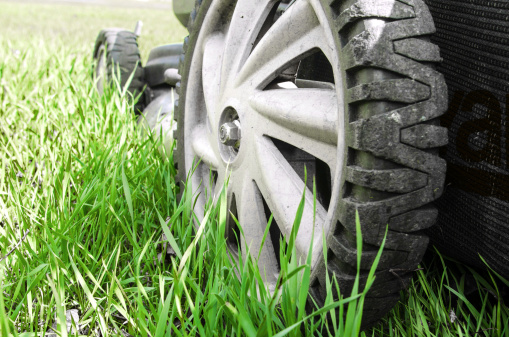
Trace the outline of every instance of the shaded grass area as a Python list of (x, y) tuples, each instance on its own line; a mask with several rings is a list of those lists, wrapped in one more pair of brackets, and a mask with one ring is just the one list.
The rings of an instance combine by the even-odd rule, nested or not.
[(507, 307), (509, 282), (494, 272), (475, 270), (455, 261), (442, 256), (431, 248), (420, 268), (415, 274), (411, 284), (407, 291), (401, 291), (401, 299), (397, 306), (384, 318), (376, 328), (372, 329), (372, 333), (377, 336), (509, 336), (509, 308)]

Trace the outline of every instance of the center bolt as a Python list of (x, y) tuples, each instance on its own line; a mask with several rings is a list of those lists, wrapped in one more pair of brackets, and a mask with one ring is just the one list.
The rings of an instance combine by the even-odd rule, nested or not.
[(238, 142), (240, 141), (241, 137), (241, 128), (239, 120), (233, 120), (235, 121), (224, 123), (220, 128), (220, 140), (224, 145), (229, 146), (238, 146)]

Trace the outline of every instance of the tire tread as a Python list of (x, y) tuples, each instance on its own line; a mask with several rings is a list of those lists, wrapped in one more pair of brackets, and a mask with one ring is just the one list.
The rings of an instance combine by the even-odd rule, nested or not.
[[(142, 66), (140, 53), (138, 48), (137, 37), (133, 32), (116, 28), (111, 29), (105, 29), (100, 32), (97, 38), (94, 50), (94, 59), (99, 58), (98, 51), (101, 45), (106, 45), (106, 77), (108, 82), (113, 81), (111, 74), (116, 72), (116, 67), (119, 67), (120, 72), (119, 83), (123, 87), (127, 84), (132, 74), (132, 78), (127, 89), (134, 97), (138, 96), (144, 91), (146, 84), (144, 70)], [(144, 106), (144, 97), (142, 94), (135, 106), (135, 112), (139, 112), (143, 110)]]

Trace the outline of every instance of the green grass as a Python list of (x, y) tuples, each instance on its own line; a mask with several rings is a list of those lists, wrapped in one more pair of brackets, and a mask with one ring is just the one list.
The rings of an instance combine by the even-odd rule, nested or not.
[(480, 274), (476, 271), (452, 260), (444, 258), (438, 252), (429, 252), (430, 258), (415, 275), (411, 285), (406, 292), (401, 292), (401, 300), (391, 312), (373, 331), (376, 335), (393, 336), (509, 336), (509, 310), (503, 299), (507, 300), (507, 294), (500, 287), (509, 285), (508, 281), (492, 272)]
[[(134, 336), (208, 335), (311, 335), (319, 330), (325, 331), (325, 313), (358, 298), (337, 300), (327, 299), (326, 307), (308, 317), (305, 310), (310, 268), (297, 264), (292, 240), (282, 254), (283, 268), (278, 292), (273, 295), (267, 292), (253, 260), (249, 259), (233, 265), (225, 247), (226, 201), (223, 197), (217, 206), (211, 207), (199, 230), (194, 231), (192, 210), (193, 196), (186, 192), (180, 204), (176, 200), (175, 172), (171, 152), (166, 158), (159, 155), (160, 141), (142, 136), (136, 128), (130, 99), (114, 88), (101, 97), (97, 93), (90, 78), (91, 58), (89, 48), (63, 38), (44, 40), (35, 35), (22, 40), (0, 37), (1, 50), (8, 51), (0, 57), (0, 74), (2, 170), (0, 177), (1, 205), (0, 256), (13, 252), (1, 261), (0, 322), (2, 336), (46, 332), (54, 323), (56, 331), (66, 336), (65, 314), (68, 309), (77, 309), (80, 317), (79, 332), (86, 335), (121, 335), (122, 330)], [(335, 329), (355, 335), (359, 326), (363, 303), (349, 307), (351, 319), (357, 324), (344, 324), (342, 315), (335, 318)], [(159, 239), (164, 232), (175, 254), (170, 260), (158, 258)]]
[[(166, 157), (159, 154), (160, 140), (142, 136), (136, 128), (130, 99), (114, 87), (100, 98), (90, 78), (92, 46), (98, 31), (107, 26), (124, 26), (144, 13), (146, 40), (139, 40), (144, 52), (159, 44), (178, 41), (185, 33), (167, 34), (168, 28), (150, 35), (150, 26), (165, 19), (177, 27), (171, 13), (149, 10), (124, 9), (121, 15), (111, 8), (94, 15), (92, 7), (0, 3), (0, 21), (4, 23), (0, 29), (0, 257), (13, 252), (0, 263), (0, 336), (42, 334), (56, 322), (55, 330), (66, 336), (65, 314), (68, 309), (78, 309), (80, 334), (92, 336), (122, 336), (122, 331), (135, 336), (249, 336), (318, 335), (357, 336), (362, 317), (363, 289), (338, 301), (331, 298), (311, 318), (305, 310), (309, 267), (297, 265), (291, 240), (282, 253), (280, 292), (272, 296), (263, 287), (255, 261), (249, 259), (233, 265), (225, 247), (226, 200), (223, 194), (216, 206), (208, 206), (207, 215), (197, 231), (193, 225), (193, 195), (185, 192), (181, 202), (177, 202), (174, 167), (171, 150)], [(401, 292), (401, 302), (378, 326), (360, 335), (373, 336), (509, 336), (509, 313), (495, 279), (475, 274), (472, 278), (479, 286), (475, 296), (465, 294), (467, 279), (463, 266), (443, 262), (438, 254), (418, 273), (408, 291)], [(173, 252), (172, 258), (158, 258), (163, 232)], [(347, 312), (345, 319), (334, 311), (337, 306)], [(52, 20), (52, 13), (61, 12), (60, 20)], [(328, 287), (336, 287), (332, 279)], [(59, 26), (67, 28), (58, 33)]]
[[(287, 248), (282, 250), (282, 268), (278, 293), (271, 295), (264, 287), (256, 262), (251, 259), (233, 265), (225, 247), (226, 196), (222, 196), (216, 207), (211, 205), (198, 231), (193, 230), (193, 196), (186, 191), (180, 203), (176, 201), (175, 171), (171, 153), (163, 157), (157, 152), (161, 144), (155, 139), (142, 137), (136, 128), (130, 100), (114, 88), (100, 98), (89, 78), (91, 58), (63, 46), (56, 51), (39, 42), (37, 51), (30, 49), (19, 55), (13, 53), (3, 56), (0, 62), (2, 147), (0, 248), (2, 256), (21, 241), (20, 245), (0, 264), (2, 279), (0, 290), (0, 323), (3, 335), (44, 332), (55, 322), (56, 330), (66, 336), (65, 311), (77, 308), (81, 319), (79, 332), (88, 335), (119, 335), (123, 330), (134, 336), (243, 335), (253, 336), (312, 335), (326, 330), (325, 317), (328, 312), (351, 301), (358, 304), (349, 306), (349, 320), (355, 324), (344, 324), (342, 315), (336, 317), (332, 328), (348, 335), (358, 335), (363, 298), (358, 295), (338, 301), (328, 298), (325, 307), (309, 316), (305, 310), (309, 281), (309, 266), (299, 266), (295, 253), (294, 242), (304, 203), (297, 215), (293, 233)], [(164, 232), (175, 254), (170, 260), (158, 259), (158, 240)], [(2, 39), (0, 46), (8, 48), (10, 42)]]

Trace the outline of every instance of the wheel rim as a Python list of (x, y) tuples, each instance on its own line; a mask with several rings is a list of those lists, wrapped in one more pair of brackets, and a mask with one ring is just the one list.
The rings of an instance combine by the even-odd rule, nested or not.
[[(266, 226), (268, 214), (272, 213), (276, 222), (270, 231), (289, 237), (303, 192), (306, 187), (304, 210), (296, 243), (297, 254), (302, 257), (306, 256), (312, 244), (312, 269), (322, 257), (322, 240), (336, 224), (336, 207), (343, 180), (342, 173), (345, 159), (343, 83), (337, 50), (337, 36), (333, 34), (325, 11), (318, 0), (304, 0), (295, 2), (272, 26), (267, 27), (267, 18), (272, 15), (277, 1), (238, 0), (231, 16), (231, 1), (213, 1), (201, 27), (192, 60), (187, 83), (184, 128), (185, 171), (189, 173), (196, 158), (201, 159), (189, 181), (199, 193), (196, 214), (202, 214), (208, 197), (219, 194), (225, 180), (229, 180), (227, 193), (231, 212), (238, 219), (245, 238), (240, 244), (243, 255), (249, 250), (254, 257), (260, 256), (258, 265), (269, 287), (273, 290), (279, 271), (277, 237), (267, 238), (260, 252), (260, 247)], [(334, 70), (334, 85), (317, 88), (299, 88), (293, 84), (273, 81), (279, 73), (319, 49), (324, 54)], [(314, 213), (312, 185), (306, 183), (288, 160), (288, 153), (281, 144), (285, 144), (309, 154), (325, 164), (330, 172), (330, 189), (327, 203), (317, 202)], [(221, 138), (224, 125), (237, 121), (241, 130), (238, 142), (225, 145)], [(234, 256), (237, 248), (234, 237), (240, 234), (231, 218), (227, 225), (228, 241)], [(312, 173), (318, 177), (325, 171), (315, 168)], [(211, 179), (210, 170), (216, 171), (217, 179)], [(261, 30), (268, 30), (264, 36), (258, 37)], [(224, 17), (232, 17), (225, 23)]]
[(107, 73), (106, 63), (105, 46), (101, 45), (97, 53), (97, 62), (95, 74), (96, 80), (96, 84), (98, 92), (101, 94), (104, 92), (105, 82), (106, 84), (106, 79), (105, 77)]

